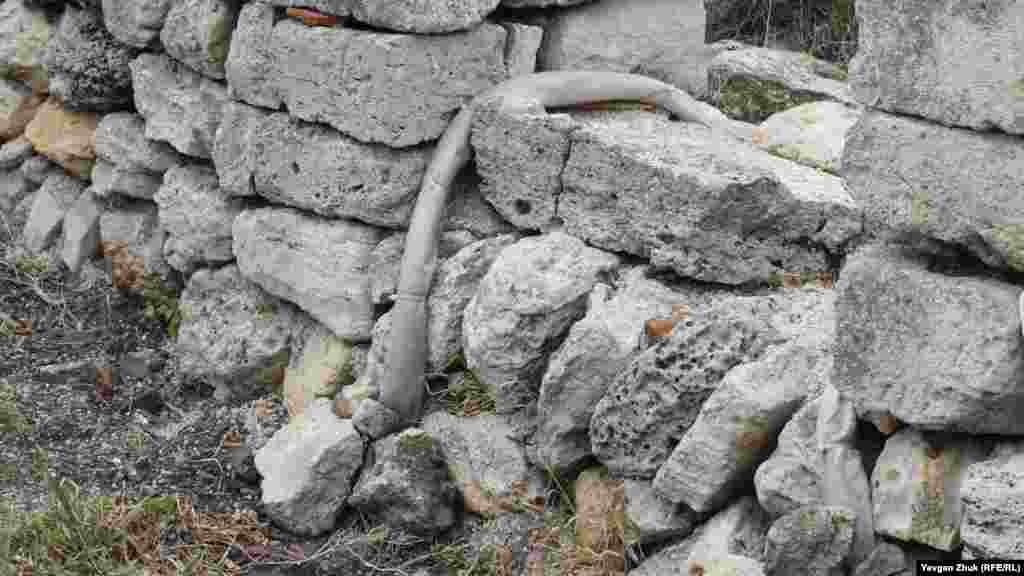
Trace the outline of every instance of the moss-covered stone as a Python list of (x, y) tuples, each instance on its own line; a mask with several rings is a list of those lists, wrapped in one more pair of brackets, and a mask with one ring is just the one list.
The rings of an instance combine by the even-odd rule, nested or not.
[(823, 96), (793, 90), (778, 81), (762, 79), (746, 76), (734, 76), (723, 81), (720, 87), (719, 107), (728, 116), (751, 123), (760, 123), (773, 114), (804, 104), (821, 100)]
[(1011, 270), (1018, 272), (1024, 272), (1024, 224), (1004, 224), (992, 226), (992, 237), (1002, 245), (1001, 248), (1005, 249), (1005, 256), (1007, 264)]

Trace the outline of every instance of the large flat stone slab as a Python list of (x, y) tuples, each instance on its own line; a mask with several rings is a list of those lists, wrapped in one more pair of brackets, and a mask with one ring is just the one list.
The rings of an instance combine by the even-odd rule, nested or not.
[(353, 221), (324, 219), (286, 208), (264, 208), (244, 211), (233, 221), (233, 250), (242, 274), (276, 296), (293, 302), (331, 329), (335, 335), (356, 342), (369, 340), (374, 318), (370, 284), (372, 271), (369, 266), (371, 252), (381, 238), (379, 230)]
[(1024, 142), (1020, 138), (944, 127), (930, 122), (878, 112), (868, 112), (848, 131), (843, 156), (843, 175), (851, 192), (865, 211), (865, 227), (871, 235), (904, 234), (910, 232), (960, 246), (973, 253), (991, 266), (1024, 271), (1024, 197), (1019, 193), (1024, 184)]
[(962, 1), (938, 2), (923, 0), (895, 3), (884, 0), (859, 0), (857, 4), (858, 50), (850, 65), (850, 82), (855, 95), (863, 103), (880, 109), (927, 118), (946, 124), (982, 130), (994, 128), (1013, 134), (1024, 134), (1024, 76), (1019, 64), (1024, 58), (1024, 4), (1015, 1), (975, 2)]
[(484, 196), (509, 221), (520, 228), (545, 229), (552, 220), (564, 223), (566, 232), (601, 248), (650, 258), (654, 265), (696, 279), (731, 284), (763, 282), (775, 271), (827, 271), (831, 255), (840, 253), (860, 229), (860, 213), (840, 178), (771, 155), (750, 145), (714, 133), (700, 125), (671, 122), (657, 115), (636, 112), (574, 119), (564, 115), (500, 113), (485, 105), (476, 119), (472, 136)]
[(1024, 349), (1018, 305), (1021, 287), (980, 277), (954, 277), (932, 272), (888, 247), (869, 246), (849, 258), (837, 283), (837, 336), (833, 383), (838, 391), (853, 402), (859, 418), (876, 422), (887, 412), (917, 429), (1017, 435), (1024, 434), (1024, 421), (1019, 417), (1024, 405)]
[[(382, 143), (395, 147), (410, 146), (439, 137), (459, 108), (480, 93), (507, 79), (504, 51), (508, 34), (500, 25), (484, 23), (468, 31), (429, 36), (381, 33), (340, 27), (308, 27), (292, 20), (281, 20), (267, 33), (268, 12), (254, 7), (242, 15), (242, 24), (236, 32), (244, 49), (230, 51), (225, 73), (234, 94), (247, 102), (277, 109), (284, 103), (292, 117), (327, 124), (360, 141)], [(257, 48), (261, 41), (268, 49)]]

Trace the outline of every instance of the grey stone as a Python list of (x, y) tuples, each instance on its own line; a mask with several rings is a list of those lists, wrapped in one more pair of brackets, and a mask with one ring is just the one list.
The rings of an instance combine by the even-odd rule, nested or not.
[(682, 276), (728, 284), (765, 282), (774, 271), (827, 271), (830, 254), (840, 252), (861, 229), (859, 211), (839, 178), (792, 163), (694, 124), (673, 123), (654, 114), (635, 113), (575, 120), (563, 115), (512, 114), (496, 113), (486, 103), (475, 120), (472, 138), (477, 167), (484, 179), (483, 195), (508, 220), (520, 228), (544, 229), (553, 218), (564, 222), (566, 231), (598, 247), (648, 257), (655, 266), (671, 269)]
[(390, 337), (392, 314), (390, 310), (379, 317), (373, 325), (370, 347), (366, 357), (365, 367), (355, 381), (354, 386), (356, 390), (366, 390), (368, 394), (377, 397), (385, 379), (390, 376)]
[(176, 273), (166, 262), (163, 255), (163, 248), (167, 233), (159, 225), (158, 208), (154, 202), (127, 198), (116, 198), (104, 211), (100, 219), (100, 228), (101, 242), (123, 243), (129, 253), (142, 259), (145, 274), (157, 274), (165, 285), (172, 286), (177, 285)]
[(800, 105), (772, 115), (760, 125), (766, 138), (761, 147), (773, 154), (824, 171), (840, 175), (842, 168), (842, 157), (848, 130), (857, 122), (864, 110), (835, 101), (820, 101)]
[(689, 573), (691, 562), (702, 565), (714, 563), (716, 559), (722, 559), (734, 556), (743, 556), (755, 560), (761, 559), (765, 543), (765, 536), (770, 524), (754, 498), (747, 496), (741, 498), (697, 528), (693, 534), (679, 543), (663, 549), (630, 572), (631, 576), (671, 576)]
[(255, 464), (263, 479), (261, 483), (263, 509), (278, 524), (290, 532), (312, 537), (328, 531), (334, 526), (336, 516), (350, 496), (353, 482), (362, 465), (365, 447), (364, 442), (350, 421), (337, 418), (333, 413), (330, 401), (322, 399), (315, 402), (305, 410), (300, 420), (281, 429), (255, 455)]
[(442, 449), (436, 441), (422, 429), (410, 428), (374, 443), (359, 479), (348, 502), (352, 506), (365, 514), (382, 519), (386, 525), (402, 528), (416, 535), (429, 536), (445, 531), (455, 524), (455, 504), (459, 492), (449, 478)]
[(169, 55), (199, 73), (212, 78), (221, 79), (225, 78), (225, 62), (228, 56), (231, 38), (239, 12), (239, 4), (230, 0), (177, 0), (172, 5), (168, 13), (160, 35), (161, 41)]
[(38, 253), (49, 247), (60, 231), (65, 215), (86, 188), (86, 182), (61, 172), (49, 175), (36, 193), (23, 233), (24, 246), (32, 253)]
[(0, 212), (7, 213), (11, 211), (24, 199), (33, 191), (34, 186), (17, 170), (0, 170)]
[(877, 112), (868, 112), (849, 130), (843, 157), (843, 174), (852, 194), (865, 209), (865, 228), (871, 235), (882, 237), (914, 233), (962, 247), (993, 267), (1024, 271), (1024, 199), (1017, 192), (1024, 181), (1024, 147), (1016, 137), (949, 128), (920, 120)]
[(123, 166), (132, 170), (150, 172), (158, 175), (162, 174), (172, 167), (184, 163), (184, 158), (167, 143), (149, 139), (145, 136), (146, 122), (144, 118), (136, 114), (119, 112), (104, 115), (97, 126), (95, 138), (96, 155), (108, 162)]
[(8, 171), (17, 169), (23, 162), (32, 156), (33, 152), (33, 147), (31, 142), (23, 136), (22, 137), (9, 141), (0, 146), (0, 171)]
[(818, 398), (805, 404), (786, 424), (779, 435), (776, 448), (770, 457), (758, 467), (754, 477), (757, 499), (770, 518), (774, 520), (803, 506), (823, 504), (822, 494), (823, 464), (817, 441), (818, 410), (822, 399)]
[(544, 30), (544, 41), (538, 60), (540, 70), (596, 70), (639, 74), (652, 77), (678, 87), (697, 97), (703, 97), (707, 83), (707, 67), (711, 59), (705, 46), (705, 10), (701, 0), (602, 0), (556, 13)]
[(372, 0), (350, 0), (352, 17), (359, 21), (377, 28), (415, 34), (436, 34), (454, 32), (473, 28), (481, 24), (486, 16), (498, 6), (500, 0), (456, 0), (442, 3), (428, 2), (421, 0), (401, 0), (383, 3)]
[(165, 55), (145, 53), (141, 55), (130, 63), (135, 105), (139, 112), (146, 120), (145, 138), (166, 141), (183, 154), (204, 158), (211, 158), (215, 134), (222, 118), (222, 110), (228, 99), (226, 88), (219, 84), (175, 62)]
[(64, 217), (62, 260), (74, 276), (78, 274), (86, 260), (90, 259), (96, 255), (100, 240), (99, 223), (102, 207), (94, 198), (92, 192), (87, 189), (78, 198)]
[(894, 544), (886, 542), (879, 542), (866, 560), (856, 566), (852, 574), (854, 576), (910, 576), (914, 568), (907, 563), (905, 555), (901, 549)]
[(151, 46), (157, 39), (172, 4), (171, 0), (102, 0), (102, 10), (105, 26), (112, 36), (123, 44), (139, 48), (146, 48)]
[(765, 567), (768, 574), (805, 574), (809, 576), (842, 576), (846, 573), (845, 566), (852, 548), (856, 514), (852, 511), (842, 507), (820, 506), (807, 506), (793, 511), (775, 521), (767, 533), (765, 551)]
[(932, 119), (944, 124), (963, 126), (979, 130), (995, 128), (1013, 134), (1024, 134), (1024, 83), (1019, 70), (1006, 64), (1024, 59), (1024, 30), (1019, 24), (1024, 15), (1024, 5), (1012, 1), (952, 3), (919, 2), (895, 4), (881, 0), (865, 0), (857, 3), (858, 51), (850, 65), (850, 81), (857, 98), (867, 105), (889, 111)]
[(65, 109), (105, 111), (123, 108), (132, 103), (133, 79), (128, 67), (140, 50), (119, 43), (105, 28), (99, 16), (88, 10), (81, 10), (70, 6), (65, 9), (56, 32), (48, 44), (45, 61), (49, 80), (49, 93), (60, 98)]
[(903, 422), (923, 430), (940, 430), (1013, 435), (1024, 434), (1024, 422), (1018, 417), (1024, 398), (1019, 383), (1024, 376), (1024, 353), (1018, 305), (1020, 287), (992, 279), (976, 277), (951, 277), (927, 270), (924, 265), (902, 256), (898, 250), (869, 245), (849, 258), (835, 287), (838, 295), (835, 363), (832, 380), (838, 391), (853, 402), (860, 419), (876, 422), (886, 411)]
[(877, 533), (908, 542), (917, 542), (941, 550), (952, 551), (960, 545), (963, 508), (961, 489), (970, 466), (984, 459), (990, 448), (982, 441), (968, 437), (947, 439), (927, 438), (920, 432), (911, 428), (906, 428), (889, 437), (872, 473), (872, 501), (874, 509), (874, 528)]
[(421, 426), (442, 448), (452, 478), (461, 486), (476, 482), (486, 494), (498, 497), (519, 497), (526, 499), (545, 495), (546, 479), (542, 472), (528, 464), (522, 446), (513, 440), (514, 428), (505, 417), (493, 414), (483, 414), (472, 417), (457, 417), (442, 411), (436, 411), (426, 416)]
[(350, 16), (352, 0), (270, 0), (270, 5), (285, 7), (298, 6), (312, 8), (325, 14), (329, 14), (344, 18)]
[(217, 175), (212, 168), (201, 165), (186, 165), (172, 168), (165, 173), (162, 185), (154, 198), (159, 207), (160, 224), (170, 235), (164, 247), (165, 258), (172, 267), (187, 274), (200, 265), (221, 263), (233, 260), (232, 243), (232, 227), (235, 217), (242, 212), (244, 207), (241, 199), (232, 198), (226, 193), (219, 189)]
[(364, 398), (356, 407), (352, 420), (353, 425), (362, 434), (372, 440), (379, 439), (398, 431), (403, 427), (401, 416), (373, 398)]
[(1018, 449), (1012, 456), (975, 463), (967, 468), (960, 493), (963, 508), (962, 512), (961, 535), (965, 552), (974, 558), (1024, 559), (1024, 544), (1020, 537), (1024, 530), (1024, 495), (1021, 490), (1024, 480), (1024, 451)]
[(373, 323), (373, 307), (370, 289), (369, 255), (381, 237), (377, 229), (346, 220), (327, 220), (285, 208), (262, 208), (244, 211), (235, 219), (232, 231), (234, 253), (243, 274), (273, 294), (295, 303), (332, 330), (337, 336), (357, 342), (368, 341)]
[(275, 20), (275, 10), (272, 5), (258, 1), (244, 3), (241, 8), (231, 40), (230, 49), (224, 64), (229, 94), (233, 99), (247, 102), (253, 105), (277, 110), (281, 103), (277, 88), (270, 78), (274, 71), (275, 54), (272, 50), (271, 42)]
[(235, 195), (257, 194), (271, 200), (325, 216), (353, 218), (375, 225), (395, 228), (407, 226), (428, 160), (429, 149), (394, 150), (378, 145), (368, 145), (349, 138), (328, 127), (296, 120), (283, 113), (270, 114), (243, 104), (231, 103), (225, 107), (224, 122), (217, 131), (213, 154), (222, 187)]
[(541, 7), (566, 7), (586, 3), (593, 0), (502, 0), (501, 5), (505, 7), (514, 8)]
[(542, 27), (512, 22), (501, 22), (508, 35), (505, 50), (505, 60), (508, 78), (513, 78), (534, 73), (537, 68), (537, 56), (545, 32)]
[(63, 169), (46, 157), (40, 154), (36, 154), (22, 163), (20, 170), (21, 174), (32, 184), (41, 185), (49, 176), (55, 172), (59, 172), (63, 173)]
[(462, 349), (463, 321), (465, 311), (476, 292), (480, 282), (502, 250), (516, 242), (520, 238), (512, 233), (474, 242), (440, 263), (435, 274), (427, 301), (427, 369), (438, 373), (446, 367), (451, 356)]
[[(218, 269), (201, 269), (192, 274), (179, 299), (180, 320), (176, 344), (176, 351), (182, 374), (223, 384), (239, 399), (251, 399), (269, 391), (269, 379), (256, 377), (258, 372), (270, 370), (282, 355), (288, 355), (292, 334), (303, 326), (303, 318), (293, 307), (264, 291), (241, 275), (237, 266), (232, 264)], [(274, 314), (260, 314), (259, 309), (274, 308)]]
[(699, 513), (714, 511), (728, 502), (738, 488), (752, 477), (757, 467), (768, 457), (780, 430), (799, 408), (813, 382), (827, 377), (830, 351), (819, 346), (807, 345), (798, 340), (768, 349), (760, 359), (736, 366), (727, 372), (717, 388), (704, 403), (696, 419), (655, 476), (654, 488), (672, 502), (685, 503)]
[(162, 182), (161, 176), (147, 171), (142, 171), (111, 163), (99, 157), (93, 167), (91, 176), (94, 192), (98, 198), (103, 198), (113, 194), (119, 194), (131, 197), (150, 200), (154, 198), (161, 186)]
[(550, 348), (585, 311), (587, 295), (600, 276), (614, 270), (620, 263), (618, 257), (589, 247), (578, 239), (560, 232), (554, 232), (538, 237), (525, 238), (504, 249), (484, 276), (464, 314), (462, 328), (465, 357), (468, 365), (494, 393), (498, 412), (513, 411), (535, 399)]
[(627, 530), (626, 539), (628, 544), (648, 544), (688, 536), (698, 524), (699, 519), (695, 512), (686, 507), (669, 502), (657, 494), (649, 481), (630, 479), (624, 479), (625, 497), (625, 513), (629, 522), (636, 532), (632, 541)]
[[(228, 75), (234, 94), (244, 99), (256, 94), (251, 103), (277, 108), (283, 102), (292, 116), (311, 122), (325, 123), (360, 141), (382, 143), (394, 147), (407, 147), (440, 137), (456, 111), (479, 93), (503, 81), (507, 77), (504, 56), (506, 33), (499, 25), (484, 23), (469, 31), (430, 36), (390, 35), (346, 28), (308, 27), (291, 20), (282, 20), (273, 27), (268, 52), (246, 51), (257, 62), (233, 64), (237, 72)], [(245, 29), (257, 35), (264, 33), (260, 25)], [(253, 82), (266, 84), (259, 89), (246, 85)], [(344, 60), (336, 58), (339, 53), (349, 54)], [(250, 47), (256, 39), (243, 40)], [(264, 66), (262, 58), (273, 59)]]

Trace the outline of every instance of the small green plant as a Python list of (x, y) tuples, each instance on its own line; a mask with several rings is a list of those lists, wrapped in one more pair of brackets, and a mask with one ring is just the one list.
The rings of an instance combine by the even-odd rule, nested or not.
[(7, 433), (11, 432), (18, 433), (27, 431), (29, 427), (27, 420), (20, 414), (17, 408), (15, 390), (14, 386), (5, 380), (0, 380), (0, 433)]
[(10, 463), (2, 463), (0, 466), (0, 481), (9, 482), (14, 481), (17, 476), (17, 465)]
[(409, 449), (430, 450), (434, 448), (434, 442), (429, 433), (421, 430), (411, 430), (407, 429), (399, 434), (397, 440), (399, 445)]
[(466, 553), (467, 545), (452, 543), (450, 544), (435, 544), (431, 549), (431, 557), (436, 561), (445, 565), (447, 573), (456, 576), (491, 576), (495, 573), (496, 557), (496, 551), (494, 545), (486, 544), (481, 547), (475, 560), (469, 561)]
[(175, 289), (165, 286), (156, 272), (145, 275), (143, 284), (144, 316), (150, 320), (159, 320), (165, 325), (168, 333), (172, 338), (177, 336), (178, 326), (182, 317), (178, 300), (179, 294)]
[(33, 478), (37, 481), (43, 481), (47, 479), (48, 475), (48, 454), (45, 449), (37, 446), (32, 451), (31, 473)]
[(791, 89), (778, 81), (761, 79), (752, 77), (737, 76), (726, 79), (720, 86), (720, 109), (731, 117), (749, 122), (760, 123), (773, 114), (807, 103), (822, 100), (820, 96)]
[(19, 274), (34, 275), (44, 274), (49, 268), (49, 259), (47, 255), (43, 254), (37, 256), (25, 255), (19, 256), (15, 262), (15, 269)]
[(446, 372), (462, 372), (463, 378), (458, 382), (451, 384), (448, 389), (446, 399), (449, 413), (458, 416), (467, 416), (485, 413), (495, 413), (495, 400), (493, 392), (481, 381), (476, 371), (467, 367), (464, 357), (460, 352), (451, 355), (445, 369)]
[(261, 302), (256, 305), (256, 314), (258, 318), (262, 319), (266, 319), (272, 316), (276, 312), (276, 308), (273, 304), (266, 302)]
[(131, 431), (126, 434), (125, 441), (127, 448), (134, 451), (141, 451), (145, 443), (145, 433), (138, 431)]

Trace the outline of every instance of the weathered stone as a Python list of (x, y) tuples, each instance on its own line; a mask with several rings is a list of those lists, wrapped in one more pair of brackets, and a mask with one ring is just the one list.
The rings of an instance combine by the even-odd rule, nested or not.
[(0, 77), (19, 80), (28, 84), (33, 84), (44, 93), (47, 86), (47, 75), (44, 63), (48, 41), (55, 32), (42, 11), (31, 9), (20, 0), (5, 0), (0, 6)]
[(474, 28), (484, 21), (484, 18), (496, 8), (501, 0), (457, 0), (441, 3), (418, 0), (401, 0), (383, 3), (372, 0), (351, 0), (351, 16), (359, 21), (377, 28), (415, 34), (436, 34), (454, 32)]
[(136, 108), (146, 121), (145, 138), (166, 141), (183, 154), (211, 159), (215, 134), (221, 120), (222, 110), (228, 99), (226, 88), (219, 84), (177, 63), (165, 55), (145, 53), (141, 55), (130, 63)]
[(238, 16), (229, 51), (224, 65), (229, 94), (233, 99), (245, 101), (253, 105), (277, 110), (281, 103), (276, 86), (270, 79), (274, 72), (275, 54), (272, 50), (271, 42), (275, 20), (275, 10), (272, 5), (258, 1), (244, 3)]
[(871, 553), (868, 558), (856, 566), (852, 576), (911, 576), (914, 569), (908, 565), (904, 552), (897, 545), (887, 542), (880, 542)]
[(684, 506), (679, 506), (664, 499), (654, 490), (650, 482), (632, 479), (624, 479), (625, 495), (625, 512), (627, 516), (627, 527), (631, 526), (636, 532), (632, 534), (627, 530), (625, 538), (627, 544), (646, 544), (659, 542), (668, 539), (675, 539), (689, 535), (697, 525), (699, 520), (695, 512)]
[[(294, 417), (303, 412), (306, 405), (319, 397), (333, 398), (340, 387), (353, 383), (352, 366), (352, 344), (334, 335), (324, 326), (317, 322), (312, 322), (304, 334), (298, 334), (293, 338), (290, 359), (284, 375), (283, 390), (284, 400), (290, 416)], [(276, 310), (272, 307), (265, 306), (257, 312), (264, 315), (273, 314)]]
[(1024, 531), (1024, 495), (1021, 488), (1024, 484), (1024, 452), (1018, 448), (1011, 456), (977, 463), (968, 467), (960, 492), (962, 507), (961, 537), (964, 545), (965, 558), (994, 558), (1024, 560), (1024, 541), (1019, 537)]
[(845, 72), (834, 65), (797, 52), (750, 46), (739, 50), (725, 50), (718, 54), (708, 67), (708, 100), (730, 116), (750, 122), (760, 122), (777, 112), (813, 101), (830, 100), (852, 104), (856, 103), (845, 80)]
[(1024, 59), (1024, 29), (1019, 24), (1024, 15), (1024, 6), (1017, 2), (918, 2), (895, 4), (881, 0), (863, 0), (857, 4), (858, 52), (850, 64), (850, 82), (856, 97), (865, 104), (880, 109), (932, 119), (947, 125), (958, 125), (980, 130), (995, 128), (1014, 134), (1024, 134), (1024, 82), (1019, 69), (1006, 64)]
[(394, 228), (407, 226), (428, 160), (429, 149), (398, 150), (358, 142), (328, 127), (296, 120), (283, 113), (269, 113), (243, 104), (231, 103), (225, 107), (224, 122), (217, 131), (213, 154), (223, 188), (236, 195), (257, 194), (273, 201), (327, 216), (352, 218), (376, 225)]
[(401, 415), (393, 411), (375, 399), (367, 398), (357, 404), (352, 417), (352, 423), (360, 433), (372, 440), (379, 439), (402, 429), (404, 424)]
[(30, 214), (23, 231), (23, 241), (26, 248), (33, 253), (39, 253), (48, 247), (60, 230), (65, 214), (86, 189), (86, 182), (62, 173), (52, 173), (43, 183), (35, 195)]
[(640, 74), (661, 80), (701, 98), (706, 91), (709, 56), (705, 46), (705, 10), (701, 0), (601, 0), (570, 10), (558, 12), (545, 27), (543, 46), (538, 58), (540, 70), (598, 70)]
[[(140, 200), (116, 196), (108, 199), (108, 208), (103, 212), (100, 221), (101, 244), (123, 244), (125, 252), (130, 256), (140, 258), (145, 274), (156, 274), (165, 285), (175, 286), (179, 284), (177, 273), (166, 262), (163, 255), (163, 248), (167, 234), (159, 225), (158, 207), (151, 201)], [(109, 260), (111, 255), (105, 254)]]
[(149, 139), (145, 137), (146, 122), (140, 115), (127, 113), (113, 113), (103, 116), (97, 127), (95, 135), (95, 146), (97, 155), (109, 162), (139, 171), (144, 171), (159, 175), (171, 168), (184, 162), (184, 158), (167, 143)]
[(638, 576), (673, 576), (681, 574), (690, 574), (692, 565), (704, 567), (712, 566), (718, 562), (737, 555), (757, 561), (761, 558), (765, 543), (765, 535), (771, 524), (753, 497), (744, 496), (724, 510), (716, 514), (696, 529), (692, 535), (681, 542), (663, 549), (629, 573)]
[(494, 113), (487, 106), (475, 119), (472, 139), (477, 165), (484, 179), (483, 194), (505, 218), (521, 228), (544, 229), (554, 217), (565, 223), (565, 231), (601, 248), (647, 257), (658, 267), (670, 268), (682, 276), (731, 284), (766, 281), (773, 272), (828, 270), (830, 254), (838, 252), (860, 231), (859, 211), (839, 178), (771, 156), (752, 146), (716, 134), (699, 125), (672, 123), (656, 115), (637, 113), (575, 120), (563, 115), (510, 114)]
[(591, 293), (587, 315), (573, 325), (566, 339), (550, 359), (542, 381), (537, 407), (538, 430), (534, 438), (535, 448), (531, 455), (536, 463), (564, 473), (571, 470), (591, 453), (590, 426), (595, 409), (617, 376), (629, 366), (631, 358), (639, 351), (641, 326), (650, 318), (669, 317), (674, 305), (692, 301), (691, 295), (671, 290), (655, 281), (645, 278), (647, 268), (637, 267), (624, 274), (617, 294), (605, 285), (599, 283)]
[(96, 114), (91, 112), (74, 112), (65, 110), (56, 98), (51, 97), (39, 109), (35, 117), (25, 130), (25, 136), (32, 144), (35, 150), (63, 166), (68, 172), (83, 178), (89, 178), (96, 156), (94, 142), (98, 118)]
[(1024, 433), (1024, 421), (1018, 416), (1024, 395), (1019, 384), (1024, 375), (1024, 342), (1021, 338), (1021, 320), (1017, 311), (1020, 287), (992, 279), (948, 276), (932, 272), (893, 249), (871, 245), (849, 257), (835, 288), (838, 295), (835, 363), (832, 380), (838, 391), (853, 402), (860, 419), (876, 422), (885, 412), (918, 429), (1014, 435)]
[(103, 198), (115, 193), (127, 196), (144, 199), (153, 199), (162, 184), (162, 179), (159, 175), (144, 171), (133, 170), (117, 164), (113, 164), (99, 157), (96, 162), (91, 173), (91, 178), (94, 192), (97, 197)]
[(351, 13), (351, 6), (352, 0), (270, 0), (270, 4), (274, 6), (289, 7), (298, 6), (311, 8), (319, 12), (340, 17), (348, 17)]
[(705, 402), (698, 416), (655, 477), (654, 488), (672, 502), (685, 503), (699, 513), (715, 510), (727, 503), (738, 487), (748, 481), (760, 463), (767, 458), (780, 430), (799, 408), (814, 381), (826, 378), (830, 364), (825, 357), (830, 351), (796, 342), (787, 343), (769, 350), (759, 360), (739, 365), (726, 373), (721, 383)]
[(102, 11), (105, 25), (110, 34), (121, 43), (139, 48), (145, 48), (151, 46), (159, 35), (172, 4), (171, 0), (102, 0)]
[(337, 418), (331, 410), (331, 403), (323, 398), (313, 404), (301, 419), (279, 430), (264, 447), (255, 453), (255, 464), (263, 479), (261, 485), (263, 506), (267, 514), (278, 524), (290, 532), (311, 536), (329, 531), (334, 525), (337, 514), (345, 504), (351, 493), (353, 482), (362, 466), (365, 447), (364, 441), (350, 421)]
[(478, 483), (483, 491), (493, 497), (512, 497), (521, 498), (525, 501), (545, 493), (545, 478), (543, 473), (528, 464), (522, 446), (512, 439), (515, 430), (508, 420), (501, 415), (487, 414), (470, 417), (458, 417), (438, 410), (425, 417), (422, 426), (440, 445), (444, 453), (451, 476), (458, 484)]
[(81, 10), (69, 5), (65, 10), (55, 35), (48, 43), (45, 61), (49, 79), (49, 90), (51, 94), (60, 98), (64, 107), (70, 110), (83, 110), (106, 111), (125, 107), (132, 102), (133, 79), (128, 67), (130, 61), (139, 53), (138, 49), (120, 44), (105, 28), (99, 15), (88, 10)]
[(63, 235), (62, 260), (74, 276), (78, 274), (83, 264), (97, 254), (100, 239), (99, 224), (102, 207), (95, 199), (89, 190), (85, 190), (79, 197), (64, 216)]
[(959, 546), (962, 514), (961, 487), (969, 466), (984, 459), (990, 447), (970, 438), (959, 438), (944, 442), (936, 438), (929, 439), (915, 429), (904, 429), (888, 439), (872, 473), (872, 497), (874, 509), (874, 528), (877, 533), (909, 542), (917, 542), (942, 550), (953, 550)]
[(455, 521), (455, 503), (458, 492), (453, 482), (449, 480), (443, 452), (438, 442), (422, 429), (410, 428), (374, 443), (364, 468), (349, 500), (349, 504), (365, 514), (380, 518), (388, 525), (396, 526), (418, 535), (435, 535), (451, 527)]
[(769, 530), (766, 537), (765, 558), (766, 571), (770, 574), (805, 574), (809, 576), (839, 576), (846, 573), (845, 566), (851, 552), (854, 534), (855, 513), (847, 508), (823, 506), (807, 506), (796, 510), (778, 519)]
[(550, 6), (564, 7), (571, 6), (588, 2), (593, 0), (501, 0), (501, 6), (512, 8), (537, 7), (552, 7)]
[(369, 254), (381, 238), (377, 229), (346, 220), (327, 220), (284, 208), (262, 208), (244, 211), (235, 219), (232, 231), (234, 240), (233, 251), (243, 274), (273, 294), (295, 303), (331, 329), (337, 336), (357, 342), (368, 340), (373, 323), (373, 307), (370, 288)]
[(464, 312), (475, 294), (480, 282), (502, 250), (516, 242), (520, 237), (511, 233), (473, 243), (441, 262), (433, 279), (427, 303), (427, 370), (441, 371), (446, 367), (450, 358), (462, 349), (463, 322)]
[(965, 248), (993, 267), (1024, 271), (1024, 198), (1017, 192), (1024, 183), (1024, 146), (1019, 138), (950, 128), (915, 119), (868, 111), (849, 131), (843, 157), (843, 174), (851, 192), (865, 211), (865, 229), (874, 236), (915, 233)]
[(225, 62), (228, 56), (232, 33), (239, 14), (239, 4), (228, 0), (179, 0), (173, 3), (167, 15), (160, 36), (161, 42), (169, 55), (199, 73), (212, 78), (225, 79)]
[[(439, 137), (456, 111), (479, 93), (504, 80), (507, 74), (504, 58), (506, 31), (498, 25), (485, 23), (465, 32), (427, 36), (387, 34), (345, 28), (309, 27), (291, 20), (283, 20), (275, 24), (268, 45), (270, 51), (248, 50), (231, 60), (236, 72), (228, 74), (234, 94), (254, 104), (278, 108), (283, 102), (291, 115), (307, 121), (325, 123), (362, 142), (379, 142), (394, 147), (406, 147)], [(239, 31), (257, 36), (242, 41), (250, 48), (265, 35), (266, 18)], [(258, 89), (247, 83), (264, 83)], [(345, 59), (337, 59), (339, 53), (348, 54)]]
[[(272, 377), (269, 373), (275, 369), (283, 370), (284, 358), (288, 357), (290, 339), (303, 321), (299, 312), (292, 306), (267, 293), (241, 275), (237, 266), (232, 264), (218, 269), (198, 269), (190, 278), (179, 299), (180, 321), (177, 327), (176, 351), (182, 373), (226, 386), (237, 399), (250, 399), (270, 391)], [(266, 309), (274, 310), (271, 314), (260, 313)]]
[(42, 154), (36, 154), (21, 164), (20, 170), (21, 174), (31, 183), (35, 185), (40, 185), (45, 181), (48, 176), (54, 172), (65, 172), (62, 168)]
[(17, 169), (24, 161), (31, 157), (34, 151), (32, 143), (26, 137), (21, 137), (7, 142), (0, 146), (0, 171), (9, 171)]
[(21, 173), (19, 170), (0, 170), (0, 212), (9, 213), (33, 191), (34, 187)]
[(545, 31), (542, 27), (510, 22), (501, 22), (508, 35), (505, 52), (505, 60), (508, 78), (513, 78), (534, 73), (537, 67), (537, 57)]
[(154, 198), (160, 209), (160, 224), (170, 234), (164, 246), (164, 253), (168, 263), (177, 270), (188, 273), (204, 263), (216, 264), (233, 260), (232, 245), (232, 225), (235, 218), (244, 208), (242, 200), (232, 198), (218, 187), (217, 175), (212, 168), (200, 165), (186, 165), (172, 168), (165, 173), (162, 185)]
[(842, 157), (848, 131), (857, 121), (863, 113), (862, 109), (838, 102), (820, 101), (802, 105), (774, 114), (760, 124), (766, 139), (758, 144), (770, 153), (829, 173), (840, 174), (842, 167)]
[(560, 232), (553, 232), (544, 236), (525, 238), (503, 250), (481, 281), (478, 290), (465, 311), (462, 327), (465, 357), (468, 365), (495, 394), (498, 412), (510, 412), (535, 399), (550, 348), (585, 311), (587, 294), (601, 275), (611, 273), (620, 263), (616, 256), (589, 247), (576, 238)]

